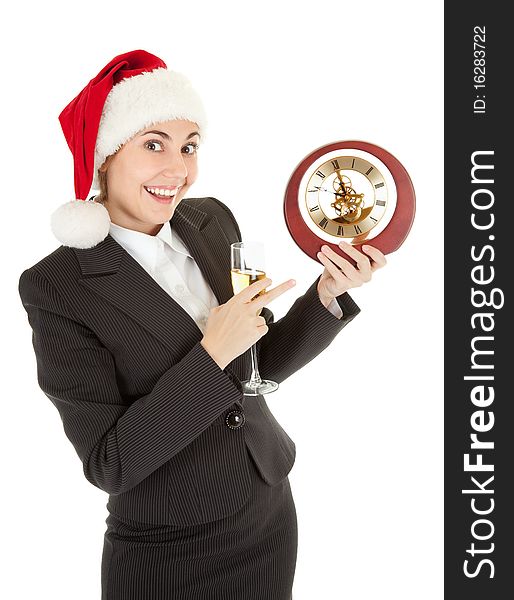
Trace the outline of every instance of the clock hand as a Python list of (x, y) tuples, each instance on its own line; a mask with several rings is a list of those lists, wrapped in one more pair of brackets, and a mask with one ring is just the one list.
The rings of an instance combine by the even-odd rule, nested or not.
[(329, 190), (325, 188), (320, 187), (319, 190), (320, 191), (324, 191), (335, 194), (335, 195), (340, 196), (345, 196), (345, 194), (340, 193)]
[[(345, 192), (347, 193), (334, 192), (336, 191), (328, 190), (327, 188), (319, 187), (319, 191), (323, 191), (331, 193), (341, 198), (345, 198), (347, 200), (351, 199), (355, 199), (362, 200), (364, 196), (363, 192), (362, 194), (351, 193)], [(346, 188), (344, 184), (342, 186), (346, 191)]]
[(341, 175), (339, 170), (337, 170), (335, 171), (340, 182), (342, 187), (344, 188), (344, 183)]
[(363, 194), (352, 194), (336, 192), (331, 190), (326, 189), (328, 188), (319, 187), (318, 189), (319, 191), (323, 191), (331, 193), (337, 196), (344, 197), (362, 197), (365, 195)]

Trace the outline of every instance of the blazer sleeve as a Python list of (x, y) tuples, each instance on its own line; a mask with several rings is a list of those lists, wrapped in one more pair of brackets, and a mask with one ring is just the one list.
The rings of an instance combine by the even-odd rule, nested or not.
[(360, 309), (347, 292), (337, 297), (336, 301), (342, 310), (343, 316), (339, 319), (322, 304), (317, 291), (317, 286), (321, 273), (303, 295), (298, 298), (286, 314), (275, 323), (272, 311), (267, 306), (260, 311), (268, 326), (268, 332), (257, 341), (257, 354), (259, 373), (263, 379), (270, 379), (280, 383), (308, 363), (327, 348), (340, 331), (359, 314)]
[(157, 381), (151, 392), (128, 405), (123, 399), (117, 386), (114, 356), (103, 346), (93, 332), (79, 322), (52, 285), (34, 266), (20, 274), (19, 293), (32, 329), (32, 342), (36, 356), (38, 384), (59, 411), (66, 434), (82, 462), (85, 476), (90, 483), (112, 495), (123, 493), (135, 486), (189, 444), (233, 403), (242, 403), (242, 387), (218, 365), (199, 342), (178, 362), (170, 367)]
[[(347, 292), (335, 298), (342, 311), (341, 319), (322, 304), (317, 291), (317, 285), (321, 276), (321, 272), (304, 294), (297, 299), (287, 313), (275, 323), (273, 313), (267, 306), (262, 309), (260, 315), (264, 317), (269, 329), (267, 333), (258, 340), (256, 345), (259, 373), (263, 379), (270, 379), (279, 383), (307, 364), (327, 347), (341, 330), (360, 313), (360, 308)], [(213, 199), (229, 218), (225, 225), (230, 241), (242, 241), (241, 231), (233, 212), (223, 203), (214, 197)]]

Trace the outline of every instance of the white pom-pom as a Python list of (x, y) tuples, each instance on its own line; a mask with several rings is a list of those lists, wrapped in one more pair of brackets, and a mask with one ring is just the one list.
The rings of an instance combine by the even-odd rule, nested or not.
[(110, 217), (106, 208), (101, 204), (93, 201), (81, 200), (72, 200), (57, 208), (51, 215), (51, 229), (54, 235), (63, 245), (82, 249), (94, 247), (108, 236), (110, 225)]

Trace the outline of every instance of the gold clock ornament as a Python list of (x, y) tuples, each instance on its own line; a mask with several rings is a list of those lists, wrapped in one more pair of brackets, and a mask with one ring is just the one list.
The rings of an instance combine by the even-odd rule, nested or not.
[(360, 141), (340, 141), (325, 145), (313, 151), (298, 164), (287, 184), (284, 201), (284, 214), (287, 227), (296, 244), (309, 256), (320, 263), (317, 254), (323, 244), (327, 245), (354, 264), (354, 260), (341, 250), (339, 243), (342, 239), (360, 250), (363, 243), (375, 246), (385, 254), (391, 253), (399, 248), (409, 233), (415, 215), (415, 195), (412, 182), (405, 168), (394, 156), (384, 149), (371, 143)]

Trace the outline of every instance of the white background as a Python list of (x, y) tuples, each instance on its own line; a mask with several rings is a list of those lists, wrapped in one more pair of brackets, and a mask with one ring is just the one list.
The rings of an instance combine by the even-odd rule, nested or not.
[(199, 151), (200, 176), (188, 196), (215, 196), (232, 208), (245, 238), (264, 241), (273, 286), (294, 277), (298, 285), (270, 304), (277, 321), (324, 268), (301, 252), (286, 231), (282, 206), (286, 181), (301, 159), (317, 147), (337, 140), (354, 139), (370, 141), (391, 151), (409, 171), (417, 193), (417, 215), (409, 238), (368, 284), (350, 292), (363, 311), (320, 355), (266, 398), (272, 411), (297, 445), (297, 460), (289, 476), (297, 509), (300, 536), (293, 598), (428, 600), (442, 598), (443, 524), (443, 236), (443, 102), (443, 5), (440, 1), (420, 4), (402, 0), (357, 2), (318, 0), (314, 2), (152, 2), (91, 2), (76, 7), (47, 2), (11, 6), (2, 39), (4, 62), (2, 145), (4, 227), (2, 255), (8, 284), (3, 297), (4, 333), (2, 434), (2, 537), (8, 553), (3, 561), (2, 596), (9, 599), (40, 598), (87, 600), (100, 597), (100, 565), (108, 495), (87, 482), (74, 449), (65, 436), (57, 410), (38, 387), (30, 326), (16, 290), (20, 273), (60, 245), (49, 229), (50, 212), (74, 196), (72, 158), (57, 120), (61, 110), (114, 55), (141, 48), (160, 56), (170, 68), (185, 73), (203, 98), (209, 117), (209, 139)]

